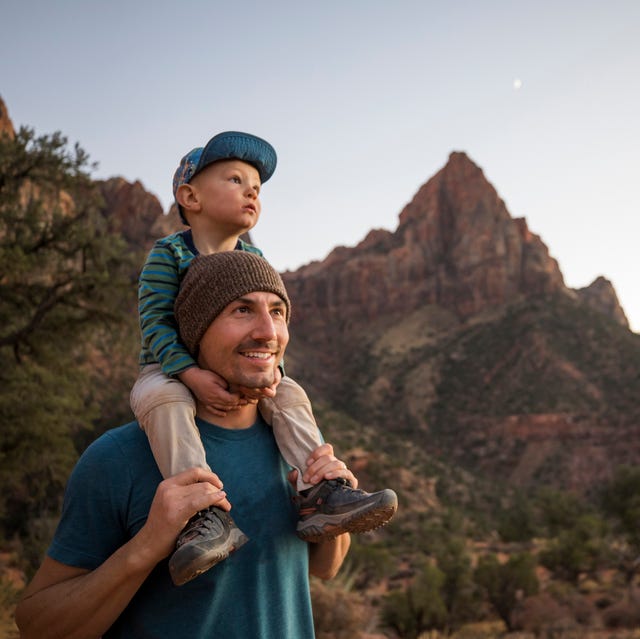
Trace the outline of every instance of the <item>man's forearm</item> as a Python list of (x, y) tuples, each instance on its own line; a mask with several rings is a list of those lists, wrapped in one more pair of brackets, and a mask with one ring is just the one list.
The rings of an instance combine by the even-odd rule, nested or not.
[(90, 572), (64, 565), (47, 558), (25, 592), (16, 609), (16, 622), (21, 631), (21, 639), (96, 639), (102, 636), (123, 611), (158, 561), (146, 555), (139, 540), (135, 538), (119, 549), (98, 568)]
[(123, 611), (154, 567), (174, 550), (177, 536), (194, 513), (214, 504), (228, 510), (230, 506), (217, 475), (200, 468), (192, 468), (161, 482), (156, 491), (146, 522), (133, 538), (117, 550), (93, 572), (66, 565), (47, 557), (26, 590), (16, 610), (16, 618), (23, 639), (93, 639), (101, 637)]
[(309, 570), (311, 574), (325, 580), (331, 579), (336, 576), (345, 558), (350, 546), (351, 541), (349, 533), (345, 533), (331, 540), (309, 544)]

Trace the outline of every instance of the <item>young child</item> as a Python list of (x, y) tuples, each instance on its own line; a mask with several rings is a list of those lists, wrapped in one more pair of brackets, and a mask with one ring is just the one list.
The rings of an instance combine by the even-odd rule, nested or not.
[[(142, 343), (140, 358), (141, 372), (131, 392), (131, 406), (140, 425), (146, 433), (161, 474), (166, 478), (194, 466), (209, 469), (196, 424), (194, 395), (216, 414), (223, 415), (250, 401), (259, 401), (259, 410), (266, 422), (272, 426), (277, 444), (285, 461), (298, 471), (297, 487), (301, 514), (296, 533), (304, 540), (316, 542), (347, 532), (365, 532), (386, 523), (395, 513), (398, 504), (395, 493), (388, 489), (370, 494), (335, 481), (323, 481), (315, 485), (305, 481), (306, 464), (311, 452), (322, 443), (307, 395), (291, 378), (284, 376), (271, 387), (230, 393), (225, 380), (214, 373), (200, 368), (179, 338), (173, 312), (174, 303), (183, 276), (195, 255), (234, 250), (248, 251), (263, 256), (260, 250), (242, 241), (239, 236), (255, 227), (262, 208), (259, 197), (261, 186), (273, 175), (277, 160), (275, 150), (267, 141), (249, 134), (230, 131), (215, 135), (205, 146), (193, 149), (183, 157), (173, 179), (173, 192), (181, 218), (191, 229), (157, 240), (147, 258), (139, 280), (139, 308)], [(182, 585), (216, 564), (246, 542), (247, 538), (226, 511), (212, 507), (194, 517), (181, 533), (169, 563), (171, 577), (176, 585)]]

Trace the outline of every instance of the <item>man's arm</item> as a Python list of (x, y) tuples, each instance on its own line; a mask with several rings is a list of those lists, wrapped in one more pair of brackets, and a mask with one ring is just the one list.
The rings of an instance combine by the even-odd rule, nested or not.
[(16, 609), (16, 622), (20, 630), (22, 639), (49, 637), (72, 639), (98, 639), (110, 627), (127, 605), (156, 563), (145, 563), (137, 551), (138, 544), (133, 541), (121, 548), (96, 570), (90, 571), (65, 565), (46, 557), (24, 594)]
[[(325, 580), (331, 579), (336, 576), (348, 552), (351, 541), (349, 533), (345, 533), (331, 540), (309, 544), (309, 570), (311, 574)], [(314, 484), (324, 479), (330, 479), (343, 478), (349, 481), (353, 488), (357, 488), (358, 480), (348, 468), (344, 462), (335, 457), (332, 444), (325, 443), (314, 451), (307, 462), (307, 468), (304, 474), (304, 481)], [(296, 471), (292, 471), (291, 477), (295, 482), (295, 475)]]
[(217, 475), (200, 469), (194, 468), (161, 482), (158, 487), (146, 523), (134, 537), (115, 552), (99, 567), (91, 571), (62, 564), (50, 558), (46, 558), (24, 593), (16, 609), (16, 621), (23, 639), (61, 638), (68, 639), (98, 639), (113, 624), (158, 562), (170, 554), (175, 545), (176, 538), (191, 516), (210, 505), (217, 505), (228, 511), (230, 506)]
[(351, 541), (349, 533), (345, 533), (331, 540), (309, 544), (309, 573), (321, 579), (326, 580), (334, 578), (337, 574), (348, 552)]

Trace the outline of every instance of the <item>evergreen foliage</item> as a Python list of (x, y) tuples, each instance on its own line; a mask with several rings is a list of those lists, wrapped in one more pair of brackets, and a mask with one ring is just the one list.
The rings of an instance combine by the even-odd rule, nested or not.
[(36, 137), (29, 128), (22, 128), (13, 139), (0, 135), (0, 388), (0, 486), (0, 521), (5, 533), (23, 532), (28, 520), (57, 512), (62, 489), (77, 455), (73, 441), (74, 434), (90, 426), (98, 411), (90, 398), (89, 355), (101, 350), (96, 338), (102, 331), (114, 331), (121, 322), (127, 298), (131, 295), (130, 265), (123, 262), (123, 242), (109, 233), (101, 208), (101, 199), (96, 185), (91, 179), (88, 155), (77, 145), (71, 150), (61, 133)]
[(500, 563), (495, 555), (487, 555), (481, 558), (475, 571), (475, 581), (485, 592), (488, 600), (496, 612), (506, 625), (509, 631), (513, 630), (513, 624), (512, 615), (520, 598), (537, 592), (539, 586), (535, 571), (535, 561), (532, 556), (527, 553), (520, 553), (511, 556), (505, 563)]
[(595, 515), (583, 514), (571, 526), (560, 531), (557, 537), (551, 541), (546, 549), (540, 555), (540, 562), (555, 574), (557, 578), (565, 580), (576, 585), (582, 573), (594, 573), (604, 558), (607, 550), (604, 539), (605, 525), (602, 519)]
[(535, 515), (531, 501), (523, 494), (519, 491), (516, 491), (513, 500), (507, 507), (500, 510), (497, 514), (497, 531), (501, 539), (506, 542), (522, 542), (531, 540), (536, 535), (536, 530)]
[(636, 604), (636, 594), (633, 585), (636, 575), (640, 573), (640, 467), (621, 466), (617, 469), (611, 482), (604, 487), (601, 495), (604, 512), (612, 518), (614, 529), (622, 536), (622, 541), (614, 546), (612, 553), (615, 558), (616, 566), (621, 572), (629, 590), (629, 600)]
[(446, 607), (441, 595), (441, 590), (445, 580), (445, 575), (436, 567), (430, 564), (425, 564), (413, 583), (405, 591), (393, 591), (386, 596), (382, 611), (381, 620), (383, 625), (394, 630), (402, 639), (416, 639), (421, 636), (423, 632), (435, 629), (442, 629), (446, 626), (447, 614)]
[(638, 557), (640, 557), (640, 467), (622, 466), (616, 470), (614, 478), (603, 490), (602, 501), (605, 512), (614, 518), (620, 532), (624, 535)]

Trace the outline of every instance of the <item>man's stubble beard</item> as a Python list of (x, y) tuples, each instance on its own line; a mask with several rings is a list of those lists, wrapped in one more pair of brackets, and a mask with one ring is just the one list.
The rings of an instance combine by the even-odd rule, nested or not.
[(232, 379), (227, 379), (230, 389), (241, 386), (248, 388), (263, 388), (271, 386), (274, 384), (277, 378), (275, 367), (272, 371), (261, 373), (248, 373), (242, 370), (233, 372)]

